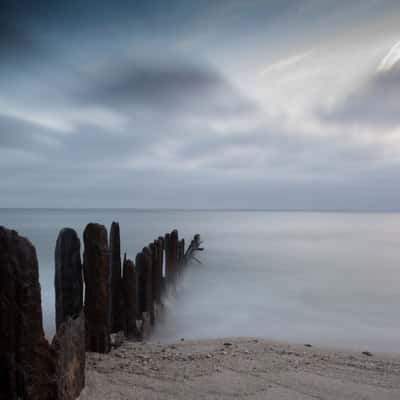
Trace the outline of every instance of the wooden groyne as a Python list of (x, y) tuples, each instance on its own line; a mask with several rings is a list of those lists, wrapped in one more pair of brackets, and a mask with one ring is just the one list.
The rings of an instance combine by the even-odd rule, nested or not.
[(196, 234), (185, 251), (185, 243), (176, 230), (159, 237), (141, 250), (132, 261), (126, 254), (121, 262), (120, 228), (118, 222), (112, 222), (109, 240), (105, 226), (91, 223), (86, 226), (83, 235), (83, 262), (81, 258), (81, 242), (76, 232), (71, 227), (60, 230), (55, 247), (55, 289), (56, 333), (51, 344), (45, 339), (42, 320), (41, 296), (36, 251), (31, 243), (16, 232), (0, 226), (0, 400), (75, 400), (85, 385), (85, 351), (108, 353), (112, 346), (112, 334), (123, 335), (130, 339), (141, 340), (149, 336), (163, 306), (162, 299), (169, 289), (174, 287), (191, 259), (199, 261), (194, 254), (202, 249), (200, 236)]

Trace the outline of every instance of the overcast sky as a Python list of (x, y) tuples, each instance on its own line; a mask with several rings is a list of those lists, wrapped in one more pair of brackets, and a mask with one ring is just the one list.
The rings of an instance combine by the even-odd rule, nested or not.
[(2, 0), (0, 13), (0, 207), (84, 207), (306, 209), (400, 209), (400, 34), (400, 2), (396, 0), (318, 0), (100, 1), (27, 1)]

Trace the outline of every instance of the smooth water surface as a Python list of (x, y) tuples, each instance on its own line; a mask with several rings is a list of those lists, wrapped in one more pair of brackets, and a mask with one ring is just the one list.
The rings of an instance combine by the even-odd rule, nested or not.
[(131, 259), (145, 245), (160, 235), (175, 228), (179, 230), (180, 236), (190, 240), (194, 233), (200, 233), (204, 241), (205, 251), (199, 255), (202, 264), (193, 263), (187, 271), (174, 296), (167, 299), (165, 318), (158, 324), (154, 337), (159, 340), (243, 336), (252, 336), (349, 348), (400, 352), (400, 213), (297, 212), (229, 211), (153, 211), (131, 210), (29, 210), (1, 209), (0, 214), (0, 225), (15, 229), (34, 243), (38, 253), (45, 327), (49, 337), (54, 332), (54, 247), (59, 230), (67, 226), (76, 229), (81, 237), (85, 225), (89, 222), (99, 222), (109, 227), (113, 220), (120, 221), (122, 249)]

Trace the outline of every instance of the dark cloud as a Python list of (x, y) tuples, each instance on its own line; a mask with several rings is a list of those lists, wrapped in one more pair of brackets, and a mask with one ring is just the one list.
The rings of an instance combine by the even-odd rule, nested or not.
[(218, 114), (250, 112), (257, 108), (256, 104), (242, 95), (220, 74), (213, 69), (205, 66), (190, 64), (179, 59), (173, 64), (162, 61), (150, 63), (140, 63), (125, 60), (125, 62), (114, 64), (102, 71), (98, 78), (90, 80), (89, 87), (77, 93), (77, 99), (87, 104), (104, 104), (118, 109), (140, 105), (167, 111), (201, 111)]
[(13, 62), (21, 62), (22, 59), (29, 60), (32, 58), (36, 58), (38, 54), (42, 52), (41, 46), (35, 40), (30, 33), (29, 27), (23, 25), (21, 21), (10, 18), (6, 14), (2, 14), (2, 10), (0, 8), (0, 47), (1, 67), (7, 65)]
[(210, 91), (217, 89), (223, 85), (224, 83), (221, 77), (213, 71), (200, 68), (196, 66), (174, 65), (169, 65), (165, 66), (157, 64), (141, 65), (136, 65), (132, 63), (119, 68), (112, 68), (103, 74), (98, 80), (94, 82), (90, 92), (86, 97), (89, 101), (119, 104), (129, 102), (161, 102), (166, 104), (175, 102), (179, 99), (183, 99), (196, 93), (200, 96)]
[(321, 112), (322, 117), (332, 121), (345, 124), (352, 123), (368, 126), (379, 127), (392, 127), (400, 125), (400, 63), (397, 63), (391, 70), (378, 72), (373, 75), (362, 85), (355, 90), (346, 98), (332, 109)]

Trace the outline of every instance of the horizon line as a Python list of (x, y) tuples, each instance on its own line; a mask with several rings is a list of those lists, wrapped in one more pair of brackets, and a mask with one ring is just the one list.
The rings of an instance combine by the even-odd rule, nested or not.
[(110, 211), (114, 210), (121, 211), (144, 211), (148, 212), (161, 211), (188, 212), (355, 212), (366, 213), (364, 212), (377, 213), (395, 213), (400, 212), (400, 209), (389, 209), (349, 208), (273, 208), (161, 208), (153, 207), (155, 208), (135, 207), (0, 207), (0, 210), (14, 210), (29, 211), (27, 210), (48, 211)]

